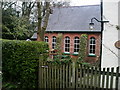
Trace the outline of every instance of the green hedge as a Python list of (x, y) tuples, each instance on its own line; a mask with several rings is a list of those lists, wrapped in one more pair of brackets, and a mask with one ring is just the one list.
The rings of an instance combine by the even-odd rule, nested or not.
[(18, 88), (37, 88), (38, 82), (38, 62), (41, 54), (44, 55), (44, 58), (43, 58), (45, 61), (48, 56), (47, 52), (48, 50), (48, 45), (44, 42), (30, 41), (26, 41), (10, 40), (2, 40), (2, 63), (3, 63), (2, 65), (3, 69), (2, 67), (3, 75), (3, 83), (8, 81), (16, 84)]

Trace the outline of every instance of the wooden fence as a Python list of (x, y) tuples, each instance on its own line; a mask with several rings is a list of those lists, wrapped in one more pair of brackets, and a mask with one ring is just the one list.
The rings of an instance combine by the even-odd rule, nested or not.
[[(93, 67), (88, 67), (84, 65), (72, 63), (69, 64), (57, 65), (50, 63), (46, 62), (42, 62), (40, 63), (39, 72), (39, 88), (84, 88), (88, 88), (92, 90), (94, 88), (96, 90), (101, 88), (102, 89), (110, 89), (110, 90), (114, 89), (118, 90), (118, 83), (120, 75), (119, 71), (119, 67), (115, 68), (102, 68), (104, 69)], [(115, 70), (116, 68), (116, 73), (114, 72)]]

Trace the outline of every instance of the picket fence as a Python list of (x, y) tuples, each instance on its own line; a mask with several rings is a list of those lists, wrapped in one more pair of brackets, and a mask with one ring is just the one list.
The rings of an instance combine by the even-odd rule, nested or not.
[(95, 67), (90, 67), (80, 64), (73, 63), (58, 65), (60, 64), (54, 64), (47, 62), (41, 62), (39, 66), (39, 88), (47, 88), (51, 89), (56, 88), (61, 88), (65, 89), (69, 88), (73, 88), (75, 89), (80, 88), (84, 90), (94, 90), (105, 89), (114, 90), (112, 89), (118, 90), (118, 83), (120, 75), (119, 71), (119, 67), (115, 68), (103, 68), (103, 69)]

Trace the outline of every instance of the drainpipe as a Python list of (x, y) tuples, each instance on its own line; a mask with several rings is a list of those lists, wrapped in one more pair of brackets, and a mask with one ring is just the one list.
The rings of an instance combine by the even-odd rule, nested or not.
[[(101, 69), (102, 56), (102, 47), (103, 37), (103, 33), (104, 27), (103, 22), (101, 22), (101, 35), (100, 48), (100, 66), (99, 66)], [(104, 21), (103, 20), (103, 0), (101, 0), (101, 6), (100, 4), (101, 14), (101, 21)]]

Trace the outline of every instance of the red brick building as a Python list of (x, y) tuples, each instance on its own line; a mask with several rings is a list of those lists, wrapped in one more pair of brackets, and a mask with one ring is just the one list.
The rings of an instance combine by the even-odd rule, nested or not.
[[(101, 27), (100, 23), (95, 21), (95, 26), (94, 30), (90, 30), (89, 27), (89, 25), (91, 18), (95, 17), (100, 20), (101, 18), (100, 5), (90, 5), (88, 6), (73, 6), (69, 7), (53, 8), (53, 14), (50, 15), (48, 24), (47, 29), (45, 35), (45, 41), (49, 44), (50, 50), (55, 49), (56, 42), (56, 38), (60, 32), (61, 34), (62, 32), (63, 38), (62, 43), (61, 48), (62, 46), (62, 52), (67, 55), (70, 55), (72, 57), (77, 57), (79, 49), (79, 40), (81, 35), (83, 34), (87, 34), (88, 36), (87, 48), (86, 55), (87, 53), (86, 62), (92, 63), (98, 60), (100, 55), (100, 49), (101, 31)], [(38, 34), (34, 34), (32, 38), (35, 38), (36, 40), (36, 35)], [(38, 36), (37, 39), (38, 40), (39, 40)]]

